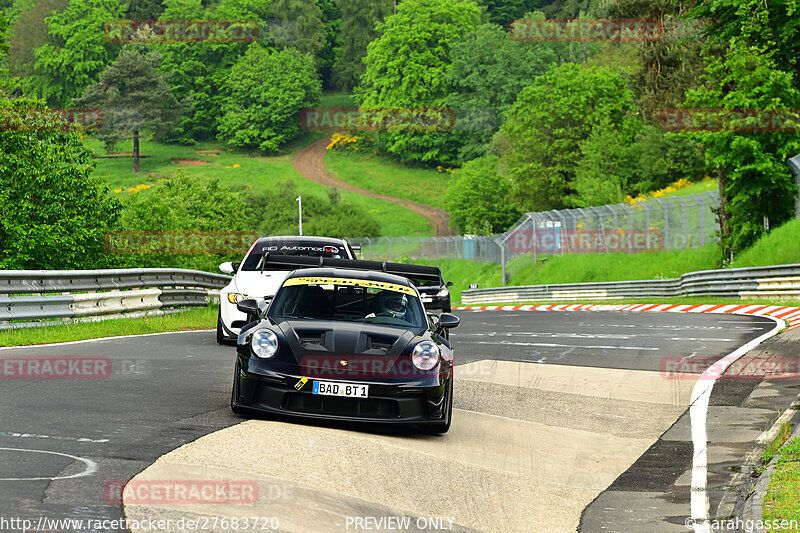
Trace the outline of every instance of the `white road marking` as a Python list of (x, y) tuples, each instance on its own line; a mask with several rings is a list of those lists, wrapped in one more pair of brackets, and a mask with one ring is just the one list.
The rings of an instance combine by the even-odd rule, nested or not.
[(31, 481), (48, 480), (52, 481), (57, 480), (71, 479), (81, 477), (89, 476), (97, 471), (97, 463), (88, 459), (58, 452), (17, 448), (6, 448), (0, 447), (0, 451), (24, 452), (48, 454), (66, 457), (78, 461), (82, 462), (86, 465), (83, 471), (69, 476), (43, 477), (17, 478), (0, 478), (0, 481)]
[(476, 344), (526, 346), (553, 347), (566, 348), (606, 349), (633, 350), (659, 351), (659, 348), (654, 347), (639, 347), (596, 345), (572, 345), (548, 343), (529, 343), (521, 342), (499, 341), (492, 342), (482, 341), (459, 341), (463, 344)]
[(699, 377), (692, 391), (690, 406), (690, 412), (691, 430), (694, 454), (691, 481), (691, 501), (690, 508), (691, 516), (694, 521), (694, 533), (712, 533), (709, 520), (709, 503), (706, 491), (707, 479), (707, 428), (706, 423), (708, 406), (712, 390), (717, 377), (725, 372), (730, 365), (765, 340), (775, 335), (785, 327), (784, 321), (774, 318), (775, 325), (773, 329), (750, 341), (727, 356), (717, 361)]
[(103, 443), (110, 442), (110, 439), (94, 439), (82, 437), (64, 436), (55, 436), (31, 433), (24, 433), (0, 431), (0, 437), (27, 438), (41, 438), (65, 441), (69, 441), (91, 443)]

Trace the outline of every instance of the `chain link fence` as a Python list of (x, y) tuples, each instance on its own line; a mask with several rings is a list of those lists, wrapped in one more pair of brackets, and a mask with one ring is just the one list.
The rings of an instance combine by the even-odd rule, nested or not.
[(524, 255), (535, 263), (549, 256), (568, 253), (641, 253), (650, 251), (679, 250), (701, 246), (715, 241), (719, 227), (715, 211), (719, 204), (719, 195), (715, 190), (703, 193), (654, 199), (605, 206), (526, 213), (514, 226), (502, 234), (487, 236), (411, 237), (348, 238), (351, 243), (362, 246), (361, 257), (369, 260), (430, 259), (466, 259), (478, 262), (493, 262), (503, 264), (503, 280), (506, 262)]

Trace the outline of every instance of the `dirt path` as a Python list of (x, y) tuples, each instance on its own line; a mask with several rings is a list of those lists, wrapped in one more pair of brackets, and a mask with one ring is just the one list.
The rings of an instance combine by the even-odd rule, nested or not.
[(319, 140), (305, 147), (296, 153), (293, 159), (293, 165), (298, 172), (308, 179), (327, 187), (336, 187), (342, 190), (364, 195), (390, 202), (408, 209), (426, 218), (431, 224), (437, 236), (444, 236), (453, 234), (449, 228), (450, 214), (443, 210), (432, 206), (419, 204), (411, 201), (369, 191), (342, 181), (327, 172), (324, 165), (324, 158), (326, 146), (330, 143), (330, 136)]

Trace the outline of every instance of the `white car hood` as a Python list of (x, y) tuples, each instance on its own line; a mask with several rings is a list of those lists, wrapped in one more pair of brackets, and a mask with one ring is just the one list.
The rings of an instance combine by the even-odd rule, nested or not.
[(265, 296), (274, 296), (278, 289), (282, 284), (289, 272), (290, 271), (266, 271), (262, 273), (259, 271), (241, 271), (236, 273), (234, 280), (234, 284), (237, 292), (248, 296), (252, 298), (262, 298)]

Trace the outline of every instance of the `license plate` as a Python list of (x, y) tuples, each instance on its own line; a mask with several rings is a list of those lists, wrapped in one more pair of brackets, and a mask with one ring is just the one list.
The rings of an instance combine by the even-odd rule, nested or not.
[(423, 303), (430, 303), (434, 300), (433, 299), (432, 297), (424, 297), (424, 296), (420, 298)]
[(328, 382), (314, 381), (312, 390), (313, 394), (330, 395), (334, 396), (355, 397), (364, 398), (368, 397), (368, 385), (346, 384), (347, 383)]

